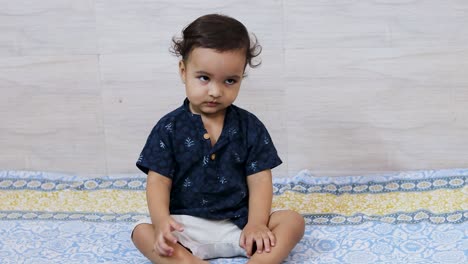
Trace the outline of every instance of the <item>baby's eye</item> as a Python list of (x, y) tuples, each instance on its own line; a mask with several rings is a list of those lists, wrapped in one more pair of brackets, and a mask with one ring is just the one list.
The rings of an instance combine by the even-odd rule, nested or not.
[(199, 76), (198, 79), (203, 82), (205, 82), (209, 81), (209, 77), (205, 76)]
[(226, 84), (231, 85), (235, 84), (237, 81), (234, 79), (227, 79), (225, 82)]

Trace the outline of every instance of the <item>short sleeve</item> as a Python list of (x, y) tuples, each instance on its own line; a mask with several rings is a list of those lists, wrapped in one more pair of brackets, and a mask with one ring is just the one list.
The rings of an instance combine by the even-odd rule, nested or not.
[(152, 130), (136, 164), (137, 167), (146, 174), (151, 170), (171, 179), (174, 173), (175, 163), (173, 152), (173, 147), (171, 142), (172, 124), (170, 121), (164, 120), (160, 120)]
[(252, 115), (249, 126), (253, 126), (249, 129), (248, 140), (249, 150), (246, 165), (246, 175), (251, 175), (268, 169), (272, 169), (277, 166), (279, 166), (282, 162), (280, 158), (269, 134), (266, 128), (263, 124), (259, 119)]

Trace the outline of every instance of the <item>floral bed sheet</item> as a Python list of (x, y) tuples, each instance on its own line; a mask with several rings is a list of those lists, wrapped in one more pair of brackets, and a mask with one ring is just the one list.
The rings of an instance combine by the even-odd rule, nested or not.
[[(403, 172), (364, 176), (316, 177), (306, 170), (291, 178), (274, 178), (274, 207), (294, 209), (304, 215), (307, 223), (305, 236), (292, 252), (285, 263), (467, 263), (468, 257), (468, 169), (452, 169)], [(43, 172), (11, 171), (0, 171), (0, 263), (149, 263), (134, 247), (130, 240), (132, 224), (147, 215), (145, 195), (146, 178), (139, 175), (115, 175), (90, 179), (77, 176)], [(213, 259), (210, 263), (246, 263), (246, 258)]]

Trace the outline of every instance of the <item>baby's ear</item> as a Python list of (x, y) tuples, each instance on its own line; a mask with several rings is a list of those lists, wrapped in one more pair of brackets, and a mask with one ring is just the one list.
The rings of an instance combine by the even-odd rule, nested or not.
[(185, 85), (186, 79), (186, 69), (184, 60), (180, 60), (179, 63), (179, 73), (182, 81)]

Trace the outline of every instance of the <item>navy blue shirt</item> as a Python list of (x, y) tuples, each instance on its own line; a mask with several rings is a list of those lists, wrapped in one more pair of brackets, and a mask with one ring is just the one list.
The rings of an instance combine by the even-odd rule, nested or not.
[(229, 219), (241, 229), (246, 225), (248, 218), (248, 195), (247, 176), (279, 166), (282, 162), (277, 153), (267, 129), (257, 117), (247, 111), (233, 105), (227, 108), (222, 132), (216, 144), (212, 146), (200, 115), (190, 113), (188, 98), (182, 106), (166, 115), (158, 122), (152, 130), (137, 162), (137, 167), (147, 174), (151, 170), (171, 179), (172, 184), (169, 209), (171, 214), (177, 215), (182, 214), (216, 220)]

